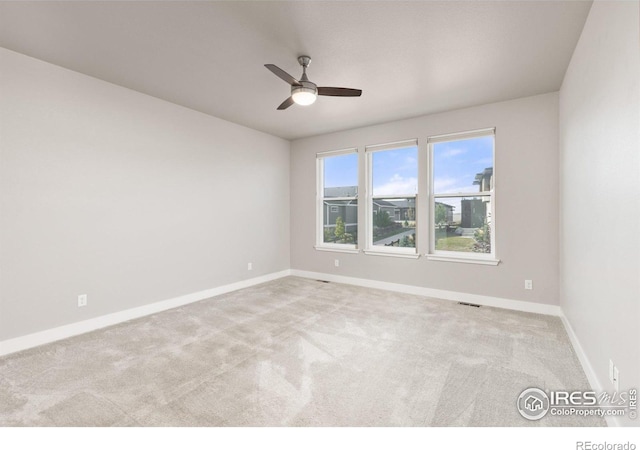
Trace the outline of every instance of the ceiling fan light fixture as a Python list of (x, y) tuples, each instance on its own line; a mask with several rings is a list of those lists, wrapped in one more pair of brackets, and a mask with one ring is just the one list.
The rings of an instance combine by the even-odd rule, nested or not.
[(299, 86), (301, 87), (294, 87), (292, 90), (292, 98), (295, 103), (301, 105), (305, 106), (313, 104), (317, 98), (317, 89), (309, 87)]
[(339, 87), (319, 87), (307, 78), (306, 70), (311, 60), (310, 56), (299, 56), (298, 61), (304, 70), (299, 80), (296, 79), (286, 72), (273, 64), (264, 64), (267, 69), (291, 86), (291, 95), (277, 107), (277, 110), (284, 110), (295, 104), (306, 106), (313, 104), (319, 95), (325, 96), (344, 97), (360, 97), (363, 90)]

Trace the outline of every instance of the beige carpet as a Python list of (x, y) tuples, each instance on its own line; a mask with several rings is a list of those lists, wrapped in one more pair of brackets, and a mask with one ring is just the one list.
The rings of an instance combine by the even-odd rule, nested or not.
[(516, 399), (523, 389), (534, 386), (546, 389), (588, 389), (588, 385), (559, 318), (484, 307), (474, 308), (452, 302), (298, 278), (288, 277), (38, 348), (0, 358), (0, 426), (462, 426), (604, 426), (602, 419), (548, 416), (537, 422), (526, 421), (516, 410)]

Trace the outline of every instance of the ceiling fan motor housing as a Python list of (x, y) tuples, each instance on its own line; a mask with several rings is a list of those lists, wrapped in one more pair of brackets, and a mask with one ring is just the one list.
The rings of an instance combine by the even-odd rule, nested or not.
[(317, 91), (317, 86), (315, 83), (308, 81), (304, 81), (300, 80), (300, 85), (295, 86), (292, 86), (291, 91), (292, 95), (297, 92), (308, 92), (317, 95), (318, 89)]
[(298, 61), (300, 65), (304, 68), (308, 67), (311, 61), (311, 57), (304, 55), (298, 57)]
[(311, 58), (305, 55), (298, 57), (298, 62), (303, 68), (303, 72), (298, 85), (292, 85), (291, 91), (292, 97), (296, 103), (303, 105), (308, 105), (314, 103), (318, 93), (317, 85), (309, 80), (306, 74), (306, 69), (310, 63)]

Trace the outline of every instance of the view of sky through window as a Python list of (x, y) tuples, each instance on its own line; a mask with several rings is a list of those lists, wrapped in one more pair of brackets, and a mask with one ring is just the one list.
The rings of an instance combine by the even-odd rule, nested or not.
[(479, 192), (479, 186), (473, 184), (476, 174), (483, 172), (485, 168), (493, 168), (493, 136), (485, 136), (476, 138), (438, 143), (434, 144), (433, 158), (434, 190), (435, 194), (452, 193), (472, 193)]
[(417, 146), (409, 147), (391, 150), (374, 152), (372, 155), (373, 191), (373, 196), (382, 195), (414, 195), (417, 193), (418, 179), (418, 153)]
[[(433, 160), (434, 190), (435, 194), (452, 193), (474, 193), (479, 191), (479, 187), (473, 184), (477, 174), (493, 166), (493, 135), (434, 144)], [(414, 195), (417, 191), (418, 180), (417, 145), (396, 150), (373, 152), (373, 195)], [(352, 153), (324, 159), (324, 187), (335, 187), (358, 186), (358, 153)]]
[(327, 188), (337, 187), (358, 186), (358, 153), (350, 153), (343, 155), (335, 156), (324, 158), (324, 187)]

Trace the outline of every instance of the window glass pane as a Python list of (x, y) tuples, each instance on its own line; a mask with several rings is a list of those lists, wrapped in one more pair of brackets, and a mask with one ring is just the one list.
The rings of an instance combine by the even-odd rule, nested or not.
[(392, 150), (378, 151), (372, 153), (372, 173), (373, 195), (413, 195), (417, 194), (418, 152), (417, 146), (408, 147)]
[(410, 247), (415, 248), (416, 242), (415, 238), (416, 222), (416, 218), (415, 197), (407, 198), (395, 198), (373, 199), (372, 204), (372, 218), (373, 246), (379, 246)]
[(353, 244), (357, 244), (357, 200), (337, 200), (325, 199), (323, 203), (323, 243)]
[(490, 230), (492, 225), (491, 218), (491, 207), (490, 196), (480, 196), (476, 197), (459, 197), (435, 198), (434, 212), (435, 250), (483, 253), (491, 253)]
[(357, 195), (358, 179), (358, 153), (350, 153), (350, 154), (328, 157), (323, 157), (324, 171), (324, 178), (323, 182), (324, 190), (324, 197), (354, 197)]
[(445, 142), (433, 144), (433, 176), (435, 193), (463, 193), (486, 192), (492, 190), (493, 178), (493, 147), (494, 135), (462, 140)]

